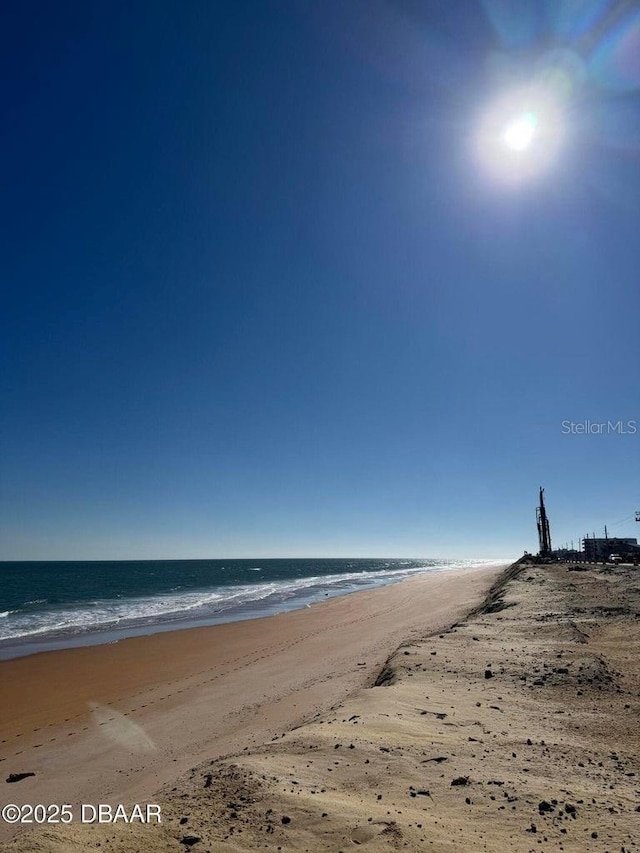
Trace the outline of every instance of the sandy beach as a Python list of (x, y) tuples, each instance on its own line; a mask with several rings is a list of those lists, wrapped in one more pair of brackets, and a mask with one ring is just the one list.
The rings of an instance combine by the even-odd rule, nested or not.
[[(95, 719), (83, 739), (101, 783), (78, 752), (58, 753), (53, 746), (27, 750), (3, 764), (10, 770), (35, 770), (37, 775), (12, 786), (11, 802), (60, 801), (61, 792), (88, 802), (121, 793), (120, 801), (161, 804), (163, 824), (39, 828), (3, 843), (0, 850), (57, 853), (101, 848), (120, 853), (186, 851), (298, 851), (338, 853), (363, 844), (367, 851), (412, 850), (439, 853), (530, 851), (632, 853), (640, 841), (640, 576), (634, 567), (516, 564), (508, 570), (423, 578), (319, 605), (313, 613), (294, 613), (250, 625), (260, 639), (262, 660), (247, 648), (245, 664), (229, 661), (223, 697), (195, 681), (172, 706), (151, 711), (148, 701), (159, 688), (149, 684), (140, 695), (148, 700), (128, 713), (155, 750), (135, 759), (133, 744), (106, 747), (104, 721)], [(230, 719), (212, 712), (222, 704)]]
[[(0, 662), (0, 765), (4, 779), (12, 773), (35, 773), (17, 784), (2, 783), (4, 803), (69, 803), (76, 809), (82, 803), (156, 803), (156, 791), (180, 778), (196, 764), (245, 750), (253, 750), (322, 713), (371, 684), (399, 643), (446, 628), (481, 600), (500, 568), (428, 574), (407, 581), (326, 601), (301, 610), (257, 620), (127, 639), (114, 644), (56, 651)], [(93, 827), (34, 829), (10, 844), (10, 849), (73, 849), (68, 833), (89, 837)], [(17, 828), (0, 823), (1, 839), (13, 835)]]

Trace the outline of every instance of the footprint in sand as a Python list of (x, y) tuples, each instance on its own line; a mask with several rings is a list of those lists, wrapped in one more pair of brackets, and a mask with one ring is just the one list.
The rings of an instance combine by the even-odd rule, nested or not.
[(380, 829), (375, 830), (370, 827), (356, 827), (351, 833), (351, 839), (354, 844), (363, 844), (371, 840), (380, 834)]
[(393, 821), (388, 822), (384, 821), (376, 821), (368, 826), (362, 826), (354, 828), (351, 833), (351, 839), (354, 844), (364, 844), (381, 835), (385, 836), (390, 835), (396, 838), (401, 838), (402, 834), (399, 828)]

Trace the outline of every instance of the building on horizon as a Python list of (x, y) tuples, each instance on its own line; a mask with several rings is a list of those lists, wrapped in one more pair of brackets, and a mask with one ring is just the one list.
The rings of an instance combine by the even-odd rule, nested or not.
[(605, 538), (585, 538), (583, 541), (583, 550), (586, 560), (598, 562), (607, 560), (611, 554), (618, 554), (623, 557), (627, 556), (632, 557), (640, 555), (640, 548), (636, 538), (630, 538), (609, 537)]

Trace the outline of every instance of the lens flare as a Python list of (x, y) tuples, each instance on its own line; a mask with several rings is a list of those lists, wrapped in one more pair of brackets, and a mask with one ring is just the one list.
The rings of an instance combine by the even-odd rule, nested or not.
[(547, 87), (532, 86), (512, 91), (496, 99), (481, 119), (476, 139), (476, 149), (484, 172), (502, 183), (518, 183), (536, 177), (551, 167), (555, 161), (564, 136), (562, 103)]
[(551, 29), (556, 36), (563, 40), (577, 39), (588, 33), (603, 20), (614, 4), (611, 0), (555, 0), (546, 6), (545, 10)]
[(589, 65), (593, 79), (603, 88), (620, 92), (630, 92), (640, 89), (640, 11), (624, 20), (610, 31), (601, 41), (591, 57)]

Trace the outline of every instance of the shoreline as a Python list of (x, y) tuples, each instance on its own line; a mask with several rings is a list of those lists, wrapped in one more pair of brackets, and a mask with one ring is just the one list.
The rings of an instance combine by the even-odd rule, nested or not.
[[(406, 639), (444, 629), (478, 605), (508, 564), (488, 569), (427, 573), (395, 584), (334, 598), (303, 609), (264, 618), (127, 639), (115, 644), (47, 652), (0, 662), (0, 755), (3, 774), (29, 772), (37, 774), (11, 787), (12, 802), (99, 802), (148, 801), (155, 791), (203, 759), (256, 747), (322, 713), (374, 680), (391, 653)], [(0, 825), (0, 839), (16, 831)]]
[(26, 635), (0, 640), (0, 662), (48, 652), (113, 644), (130, 638), (151, 636), (162, 633), (210, 627), (265, 618), (314, 606), (334, 598), (382, 588), (427, 574), (436, 574), (461, 570), (472, 572), (506, 564), (506, 561), (488, 560), (467, 567), (438, 565), (412, 570), (408, 576), (378, 580), (373, 577), (366, 582), (351, 588), (341, 588), (330, 584), (307, 593), (303, 590), (295, 597), (269, 603), (259, 599), (240, 605), (235, 609), (207, 615), (194, 616), (184, 615), (138, 624), (134, 623), (119, 627), (113, 625), (91, 629), (78, 633), (56, 632)]

